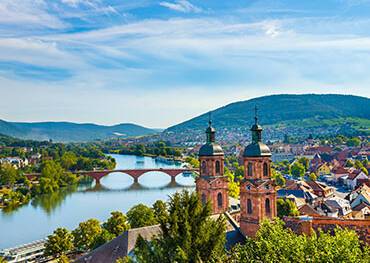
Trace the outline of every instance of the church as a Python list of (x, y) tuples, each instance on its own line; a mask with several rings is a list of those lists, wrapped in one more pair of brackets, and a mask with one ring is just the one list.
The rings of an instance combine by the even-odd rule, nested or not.
[[(244, 176), (240, 184), (240, 216), (238, 216), (241, 233), (246, 236), (251, 237), (255, 236), (261, 221), (267, 218), (271, 219), (277, 216), (276, 197), (276, 191), (274, 182), (271, 178), (271, 152), (267, 145), (262, 142), (262, 128), (258, 123), (258, 118), (256, 113), (254, 125), (251, 128), (252, 138), (252, 142), (245, 147), (243, 154)], [(203, 203), (210, 201), (213, 214), (219, 214), (227, 212), (229, 207), (228, 200), (228, 179), (224, 174), (224, 153), (222, 148), (216, 141), (216, 131), (212, 124), (211, 120), (209, 120), (209, 125), (206, 131), (206, 143), (199, 149), (199, 159), (200, 167), (199, 176), (196, 180), (196, 189)]]

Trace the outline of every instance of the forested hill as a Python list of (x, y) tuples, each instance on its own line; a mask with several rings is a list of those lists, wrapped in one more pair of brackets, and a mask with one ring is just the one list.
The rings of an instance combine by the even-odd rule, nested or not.
[[(266, 125), (285, 123), (293, 123), (296, 125), (319, 125), (323, 121), (327, 124), (331, 121), (344, 121), (349, 118), (364, 121), (366, 126), (370, 120), (370, 98), (348, 95), (323, 95), (307, 94), (305, 95), (271, 95), (233, 103), (212, 111), (212, 117), (216, 128), (235, 127), (249, 126), (253, 122), (254, 110), (256, 104), (259, 109), (259, 114), (260, 123)], [(206, 113), (192, 119), (171, 127), (166, 131), (179, 132), (192, 129), (203, 129), (207, 124), (208, 114)]]
[(143, 127), (135, 124), (127, 123), (110, 126), (106, 126), (94, 124), (81, 124), (66, 122), (44, 122), (32, 123), (10, 122), (0, 120), (0, 133), (2, 134), (24, 139), (43, 140), (51, 140), (59, 142), (82, 142), (100, 139), (107, 139), (117, 137), (127, 137), (147, 135), (156, 133), (155, 130)]

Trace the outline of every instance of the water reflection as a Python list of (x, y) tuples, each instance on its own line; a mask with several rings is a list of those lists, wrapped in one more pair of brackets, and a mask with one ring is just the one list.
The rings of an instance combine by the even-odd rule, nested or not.
[(90, 188), (84, 190), (84, 192), (120, 192), (139, 191), (143, 191), (162, 190), (176, 188), (180, 189), (189, 188), (194, 188), (194, 186), (192, 185), (184, 185), (172, 180), (169, 183), (163, 186), (155, 187), (147, 186), (138, 182), (134, 182), (130, 185), (127, 187), (119, 189), (114, 188), (110, 188), (110, 187), (100, 183), (101, 184), (95, 184), (94, 187)]

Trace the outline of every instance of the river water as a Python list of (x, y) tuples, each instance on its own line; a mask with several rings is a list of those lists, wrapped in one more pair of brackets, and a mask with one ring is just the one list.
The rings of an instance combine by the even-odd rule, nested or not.
[[(84, 221), (90, 218), (96, 218), (101, 221), (106, 220), (110, 215), (111, 211), (121, 211), (125, 213), (134, 205), (140, 203), (151, 205), (158, 199), (165, 200), (171, 194), (184, 188), (193, 189), (195, 184), (193, 178), (180, 175), (176, 177), (176, 184), (172, 183), (169, 176), (160, 172), (151, 172), (145, 174), (139, 178), (139, 184), (134, 184), (133, 179), (128, 175), (120, 173), (113, 173), (101, 179), (101, 185), (97, 186), (93, 183), (81, 185), (77, 187), (65, 189), (56, 193), (49, 195), (45, 195), (30, 202), (29, 204), (22, 206), (15, 210), (7, 212), (0, 210), (0, 249), (12, 247), (44, 238), (51, 233), (58, 227), (64, 227), (71, 230), (75, 228), (79, 222)], [(116, 159), (117, 169), (152, 168), (174, 168), (179, 166), (155, 162), (154, 158), (125, 155), (111, 155)]]

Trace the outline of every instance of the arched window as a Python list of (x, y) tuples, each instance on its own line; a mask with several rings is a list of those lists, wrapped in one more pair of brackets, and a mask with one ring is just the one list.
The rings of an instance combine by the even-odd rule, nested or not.
[(269, 174), (268, 164), (266, 163), (264, 163), (263, 166), (263, 173), (264, 177), (267, 177)]
[(248, 176), (252, 176), (253, 174), (253, 165), (250, 161), (248, 164)]
[(218, 193), (217, 198), (218, 207), (221, 208), (223, 205), (223, 198), (221, 193)]
[(252, 206), (252, 201), (249, 199), (247, 199), (247, 212), (248, 214), (252, 214), (253, 211)]
[(207, 168), (206, 161), (202, 161), (201, 170), (202, 168), (202, 174), (206, 174), (207, 172)]
[(202, 193), (201, 198), (202, 204), (205, 205), (207, 201), (207, 199), (205, 193)]
[(267, 198), (265, 200), (265, 210), (266, 214), (270, 214), (271, 210), (270, 205), (270, 200), (271, 199)]
[(221, 171), (221, 168), (220, 161), (217, 160), (215, 165), (216, 171), (216, 175), (219, 175)]

